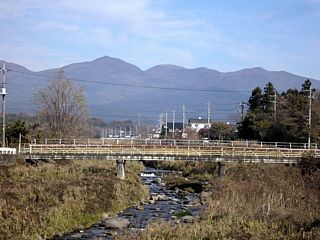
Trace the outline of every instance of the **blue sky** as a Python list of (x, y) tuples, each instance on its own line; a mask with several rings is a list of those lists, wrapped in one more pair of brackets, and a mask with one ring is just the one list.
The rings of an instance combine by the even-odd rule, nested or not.
[(320, 0), (173, 0), (53, 0), (2, 0), (0, 6), (0, 59), (21, 64), (32, 70), (40, 70), (57, 67), (76, 62), (89, 61), (106, 55), (119, 58), (139, 66), (143, 70), (158, 64), (170, 63), (190, 68), (203, 66), (225, 72), (258, 66), (271, 70), (283, 70), (307, 77), (320, 79)]

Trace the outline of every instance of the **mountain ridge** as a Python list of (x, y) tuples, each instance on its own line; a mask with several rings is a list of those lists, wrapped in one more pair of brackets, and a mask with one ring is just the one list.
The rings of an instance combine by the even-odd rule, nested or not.
[[(235, 114), (239, 117), (238, 102), (247, 101), (253, 88), (258, 86), (263, 88), (267, 82), (272, 82), (279, 93), (293, 87), (299, 89), (306, 78), (284, 71), (269, 71), (261, 67), (248, 68), (230, 72), (222, 72), (204, 67), (192, 68), (186, 68), (171, 64), (162, 64), (143, 70), (135, 65), (118, 58), (104, 56), (91, 61), (68, 64), (62, 67), (68, 78), (76, 80), (87, 80), (100, 83), (86, 83), (80, 81), (76, 82), (84, 88), (92, 115), (125, 115), (124, 109), (158, 110), (167, 112), (184, 105), (192, 111), (195, 117), (205, 113), (206, 111), (204, 103), (210, 101), (213, 106), (213, 115), (218, 119), (229, 118)], [(8, 75), (8, 97), (9, 111), (30, 111), (32, 94), (36, 88), (44, 86), (58, 68), (44, 70), (35, 72), (15, 63), (6, 63), (12, 70)], [(195, 89), (192, 91), (166, 90), (145, 88), (137, 86), (151, 86), (163, 88)], [(320, 81), (309, 78), (313, 83), (313, 87), (320, 88)], [(229, 104), (234, 107), (231, 111), (227, 111), (223, 104)], [(211, 92), (200, 92), (196, 89), (211, 89)], [(10, 98), (15, 99), (10, 105)], [(108, 110), (112, 108), (120, 110)], [(25, 106), (30, 103), (30, 106)]]

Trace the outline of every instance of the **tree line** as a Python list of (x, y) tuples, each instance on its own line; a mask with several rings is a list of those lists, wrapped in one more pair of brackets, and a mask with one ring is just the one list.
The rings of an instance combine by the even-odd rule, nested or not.
[[(199, 138), (207, 138), (211, 140), (234, 140), (239, 139), (278, 142), (288, 142), (307, 143), (309, 135), (312, 143), (316, 143), (320, 141), (320, 91), (312, 88), (311, 81), (307, 79), (302, 85), (300, 90), (291, 88), (284, 92), (278, 93), (271, 82), (267, 83), (263, 90), (259, 87), (254, 88), (250, 97), (247, 102), (243, 102), (242, 106), (247, 105), (248, 110), (242, 113), (241, 119), (236, 125), (232, 124), (228, 124), (221, 122), (212, 122), (210, 129), (202, 129), (198, 132)], [(309, 123), (309, 109), (311, 109), (311, 120)]]
[[(310, 132), (311, 142), (319, 142), (320, 138), (320, 91), (312, 88), (310, 80), (306, 80), (302, 85), (301, 90), (293, 89), (288, 89), (286, 92), (278, 93), (270, 81), (263, 89), (256, 87), (252, 92), (251, 96), (248, 101), (248, 110), (238, 127), (238, 133), (240, 138), (245, 139), (249, 139), (263, 141), (274, 141), (306, 143)], [(311, 107), (311, 124), (309, 124), (309, 110)]]

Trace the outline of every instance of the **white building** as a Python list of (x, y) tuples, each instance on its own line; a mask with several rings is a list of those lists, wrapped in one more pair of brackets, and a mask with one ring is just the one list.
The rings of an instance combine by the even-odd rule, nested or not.
[(211, 127), (211, 123), (210, 122), (209, 124), (207, 119), (197, 118), (199, 119), (189, 119), (189, 124), (190, 128), (197, 131), (197, 132), (201, 129), (205, 128), (209, 128)]

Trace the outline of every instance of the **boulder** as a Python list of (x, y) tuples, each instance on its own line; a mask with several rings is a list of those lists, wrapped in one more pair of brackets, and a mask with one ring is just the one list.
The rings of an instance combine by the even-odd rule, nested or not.
[(167, 196), (164, 194), (158, 194), (154, 196), (153, 197), (155, 201), (163, 201), (167, 200)]
[(161, 194), (158, 194), (150, 196), (149, 203), (155, 203), (155, 201), (163, 201), (167, 200), (167, 196), (165, 194), (159, 193)]
[(128, 228), (130, 222), (128, 222), (130, 221), (124, 218), (117, 217), (115, 218), (107, 219), (105, 222), (105, 226), (106, 228), (115, 229), (119, 229)]
[(165, 186), (165, 184), (161, 178), (157, 178), (155, 179), (151, 182), (157, 184), (161, 186)]
[(185, 216), (181, 218), (181, 221), (185, 223), (193, 223), (194, 221), (194, 217), (192, 216)]

